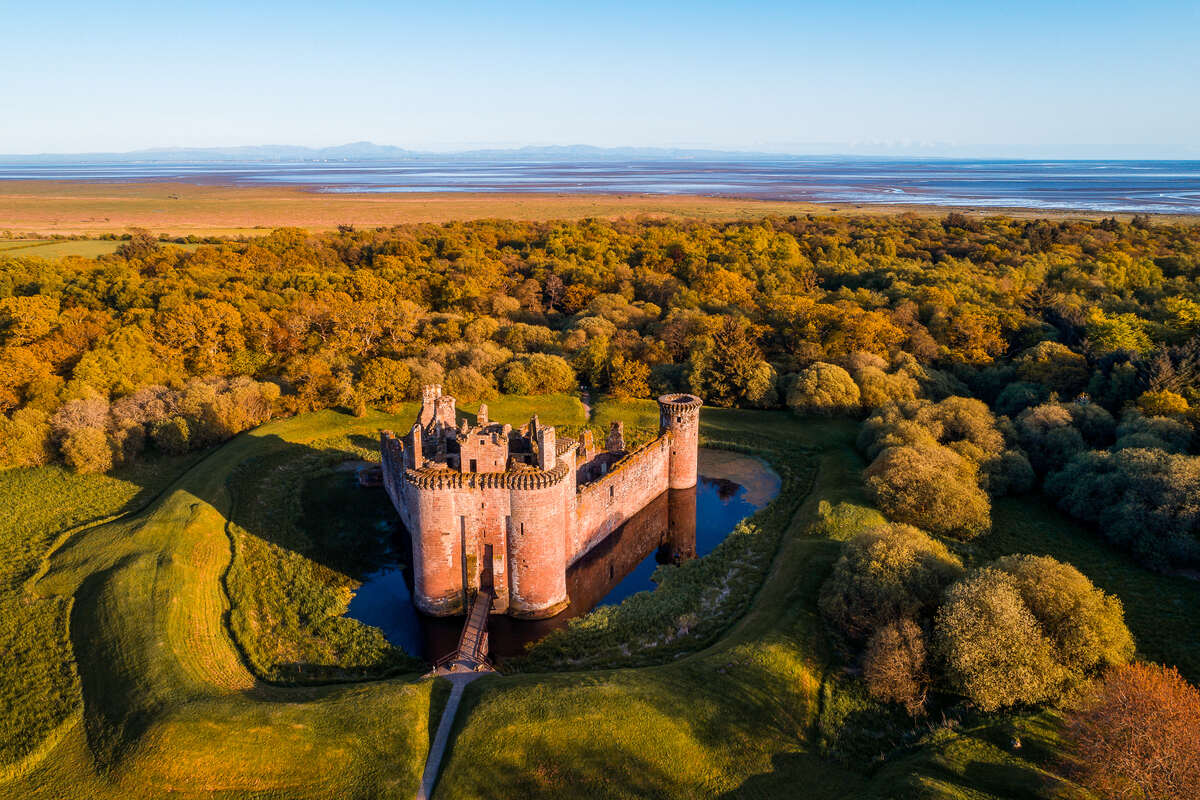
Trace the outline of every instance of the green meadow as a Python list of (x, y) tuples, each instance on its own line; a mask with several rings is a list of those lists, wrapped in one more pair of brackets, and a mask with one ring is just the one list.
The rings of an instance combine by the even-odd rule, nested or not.
[[(0, 473), (10, 512), (0, 529), (3, 666), (0, 797), (412, 798), (447, 690), (443, 682), (421, 678), (424, 666), (384, 642), (377, 631), (340, 616), (373, 552), (353, 535), (379, 508), (331, 508), (321, 498), (340, 498), (340, 462), (376, 458), (377, 430), (407, 428), (413, 409), (358, 418), (328, 410), (269, 423), (210, 451), (97, 478), (43, 468)], [(563, 636), (594, 649), (601, 668), (554, 667), (558, 649), (539, 660), (536, 647), (521, 671), (482, 678), (469, 686), (435, 794), (439, 798), (692, 797), (934, 798), (1087, 797), (1063, 779), (1056, 712), (1039, 710), (984, 716), (958, 705), (914, 723), (896, 709), (872, 702), (843, 670), (816, 610), (816, 596), (840, 546), (819, 524), (821, 501), (862, 503), (861, 460), (853, 446), (856, 422), (800, 420), (787, 413), (709, 410), (701, 418), (704, 444), (761, 452), (785, 479), (780, 495), (705, 566), (662, 570), (661, 589)], [(1122, 600), (1144, 656), (1175, 663), (1195, 680), (1200, 626), (1191, 616), (1200, 583), (1148, 574), (1040, 501), (1025, 498), (997, 503), (995, 531), (973, 543), (972, 560), (1007, 552), (1045, 552), (1069, 560)], [(696, 624), (634, 666), (610, 634), (676, 622), (694, 602), (713, 613), (711, 625)], [(535, 411), (545, 423), (577, 428), (588, 421), (577, 399), (507, 398), (488, 404), (491, 417), (518, 424)], [(594, 427), (621, 418), (630, 432), (658, 425), (653, 403), (602, 403), (593, 410)], [(729, 591), (709, 598), (689, 582), (695, 574), (717, 575)]]

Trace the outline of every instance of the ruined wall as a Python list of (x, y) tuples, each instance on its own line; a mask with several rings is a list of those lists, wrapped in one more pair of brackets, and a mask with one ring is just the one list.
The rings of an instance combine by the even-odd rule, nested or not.
[(616, 464), (608, 474), (596, 481), (584, 486), (577, 492), (576, 523), (575, 529), (569, 533), (567, 564), (575, 561), (668, 488), (670, 452), (670, 436), (662, 436)]
[[(503, 441), (491, 431), (454, 432), (462, 452), (447, 454), (439, 438), (437, 464), (422, 456), (423, 441), (420, 423), (403, 440), (383, 431), (383, 483), (413, 541), (414, 603), (425, 613), (442, 616), (465, 612), (465, 597), (479, 584), (486, 544), (492, 546), (496, 612), (535, 619), (555, 615), (568, 604), (567, 568), (644, 510), (627, 535), (638, 540), (659, 537), (665, 556), (675, 560), (693, 555), (700, 399), (684, 393), (660, 397), (660, 437), (609, 466), (620, 453), (598, 454), (583, 471), (586, 480), (607, 468), (607, 473), (577, 489), (577, 442), (556, 437), (553, 428), (539, 426), (535, 417), (527, 428), (528, 439), (507, 439), (509, 428), (503, 425)], [(420, 418), (435, 426), (453, 419), (454, 402), (435, 386), (427, 389)], [(611, 447), (618, 451), (625, 446), (619, 424), (610, 433)], [(506, 454), (537, 468), (501, 465)], [(691, 495), (672, 495), (670, 509), (665, 508), (667, 490), (691, 489)], [(481, 409), (478, 425), (487, 425), (486, 409)], [(609, 571), (625, 568), (614, 562)]]

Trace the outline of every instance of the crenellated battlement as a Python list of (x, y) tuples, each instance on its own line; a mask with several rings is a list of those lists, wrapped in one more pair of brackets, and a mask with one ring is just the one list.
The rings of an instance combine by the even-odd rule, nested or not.
[(613, 423), (600, 452), (586, 429), (580, 441), (561, 436), (535, 416), (518, 429), (489, 420), (486, 406), (481, 406), (474, 422), (457, 418), (454, 398), (444, 395), (438, 385), (423, 390), (421, 411), (409, 432), (399, 437), (389, 431), (382, 431), (383, 483), (413, 540), (414, 601), (426, 614), (445, 615), (461, 613), (482, 572), (481, 553), (492, 552), (496, 610), (520, 617), (550, 617), (567, 605), (566, 568), (667, 489), (695, 486), (700, 399), (688, 394), (660, 397), (660, 436), (631, 452), (627, 448), (621, 423)]

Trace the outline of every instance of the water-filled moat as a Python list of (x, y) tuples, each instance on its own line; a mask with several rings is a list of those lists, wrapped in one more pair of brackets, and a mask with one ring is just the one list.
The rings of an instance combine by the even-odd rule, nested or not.
[[(705, 555), (718, 545), (740, 521), (764, 506), (779, 492), (780, 478), (761, 460), (727, 451), (700, 450), (698, 484), (691, 489), (665, 491), (567, 569), (569, 606), (553, 618), (527, 621), (494, 614), (489, 623), (491, 657), (500, 660), (523, 652), (527, 645), (599, 605), (616, 604), (631, 594), (655, 588), (651, 577), (658, 566)], [(407, 562), (411, 551), (407, 533), (392, 514), (393, 526), (378, 568), (364, 576), (363, 583), (353, 598), (346, 615), (381, 629), (389, 641), (413, 655), (432, 661), (454, 650), (463, 623), (460, 617), (436, 618), (419, 613), (412, 603), (412, 571)], [(365, 492), (381, 492), (380, 488), (359, 490)]]

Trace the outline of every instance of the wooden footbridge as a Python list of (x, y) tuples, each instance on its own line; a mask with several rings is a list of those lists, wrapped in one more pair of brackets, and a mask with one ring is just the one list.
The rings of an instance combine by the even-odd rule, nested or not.
[(487, 624), (494, 598), (494, 582), (492, 570), (492, 545), (485, 545), (484, 566), (480, 579), (480, 586), (469, 603), (466, 617), (456, 650), (435, 662), (435, 669), (431, 674), (448, 678), (452, 686), (451, 693), (443, 710), (427, 759), (415, 800), (429, 800), (432, 796), (455, 716), (467, 683), (484, 674), (494, 672), (488, 657), (488, 639)]
[(441, 675), (467, 671), (493, 671), (488, 656), (488, 621), (494, 598), (494, 581), (492, 569), (493, 550), (491, 545), (486, 545), (484, 555), (479, 587), (470, 601), (456, 650), (435, 662), (435, 673)]

